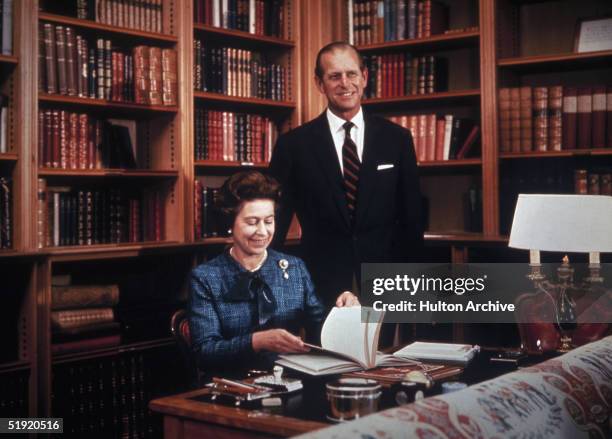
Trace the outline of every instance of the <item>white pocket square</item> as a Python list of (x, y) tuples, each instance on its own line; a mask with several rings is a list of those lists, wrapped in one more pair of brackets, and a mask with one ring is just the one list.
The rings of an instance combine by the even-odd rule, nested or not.
[(381, 164), (377, 166), (377, 170), (382, 170), (389, 169), (394, 167), (394, 164)]

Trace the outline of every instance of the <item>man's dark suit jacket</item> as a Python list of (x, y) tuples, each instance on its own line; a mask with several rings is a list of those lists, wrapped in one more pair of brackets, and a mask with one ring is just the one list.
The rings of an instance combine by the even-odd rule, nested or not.
[(421, 202), (413, 142), (409, 131), (384, 119), (365, 114), (364, 147), (359, 182), (355, 224), (351, 226), (346, 202), (342, 174), (325, 111), (317, 118), (283, 135), (278, 139), (270, 165), (271, 174), (281, 182), (283, 192), (277, 226), (274, 245), (282, 245), (293, 214), (296, 213), (302, 227), (301, 254), (313, 278), (316, 290), (326, 305), (331, 306), (342, 291), (352, 290), (354, 274), (360, 281), (360, 264), (364, 262), (388, 262), (403, 261), (422, 247)]

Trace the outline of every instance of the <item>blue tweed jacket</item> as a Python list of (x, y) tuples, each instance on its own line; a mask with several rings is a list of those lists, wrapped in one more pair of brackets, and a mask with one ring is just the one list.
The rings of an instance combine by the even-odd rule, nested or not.
[[(199, 367), (207, 372), (222, 369), (224, 371), (242, 368), (269, 367), (277, 356), (270, 353), (255, 353), (252, 348), (252, 334), (256, 331), (275, 328), (283, 328), (296, 335), (301, 327), (306, 329), (309, 340), (318, 343), (320, 328), (324, 315), (324, 308), (316, 294), (309, 274), (303, 262), (298, 258), (268, 249), (268, 256), (260, 270), (261, 278), (269, 285), (277, 305), (275, 314), (263, 327), (259, 326), (257, 297), (251, 293), (244, 301), (229, 300), (228, 294), (236, 284), (238, 276), (247, 271), (226, 252), (194, 269), (191, 275), (191, 291), (189, 307), (189, 321), (192, 345)], [(281, 260), (287, 260), (286, 277), (280, 265)]]

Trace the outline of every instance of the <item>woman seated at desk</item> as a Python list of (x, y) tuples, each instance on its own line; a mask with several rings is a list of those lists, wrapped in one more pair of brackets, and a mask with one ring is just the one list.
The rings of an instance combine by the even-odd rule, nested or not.
[[(254, 171), (237, 173), (228, 179), (220, 190), (220, 209), (231, 227), (233, 244), (228, 251), (194, 269), (192, 273), (189, 321), (192, 345), (199, 367), (208, 374), (212, 372), (237, 373), (253, 368), (271, 368), (278, 353), (307, 352), (308, 348), (296, 334), (304, 327), (309, 340), (318, 344), (320, 326), (326, 312), (315, 292), (310, 276), (304, 264), (299, 258), (268, 249), (275, 230), (275, 208), (280, 196), (279, 185), (273, 178)], [(336, 306), (349, 306), (359, 304), (357, 297), (345, 291), (337, 299)]]

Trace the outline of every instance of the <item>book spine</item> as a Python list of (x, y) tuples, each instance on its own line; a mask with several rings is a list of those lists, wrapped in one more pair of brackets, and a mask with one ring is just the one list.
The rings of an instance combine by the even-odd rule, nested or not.
[(499, 88), (499, 131), (500, 151), (503, 153), (507, 153), (512, 151), (511, 133), (510, 92), (510, 88)]
[(86, 285), (52, 286), (52, 310), (61, 310), (79, 308), (110, 307), (118, 304), (119, 300), (119, 286), (115, 284), (110, 285)]
[(574, 87), (564, 87), (563, 94), (562, 132), (562, 149), (568, 150), (572, 150), (576, 148), (577, 132), (577, 89)]
[(561, 151), (562, 147), (562, 125), (563, 103), (563, 86), (552, 86), (548, 88), (549, 127), (548, 142), (550, 151)]
[(520, 105), (520, 89), (517, 87), (511, 87), (510, 90), (510, 129), (511, 151), (515, 153), (521, 152), (521, 128)]
[(592, 87), (579, 87), (577, 93), (577, 144), (578, 148), (591, 148), (592, 144)]
[(58, 78), (58, 89), (60, 94), (65, 95), (67, 94), (67, 79), (66, 56), (66, 39), (64, 30), (64, 26), (55, 26), (55, 36), (57, 60)]
[(592, 103), (592, 148), (604, 148), (606, 145), (606, 86), (593, 86)]
[(528, 152), (533, 150), (533, 137), (532, 98), (532, 88), (528, 86), (524, 86), (519, 89), (520, 98), (519, 109), (520, 143), (521, 152)]
[(548, 127), (549, 123), (548, 112), (548, 89), (545, 87), (534, 87), (533, 92), (533, 98), (534, 134), (534, 149), (537, 151), (545, 151), (549, 150), (548, 137)]

